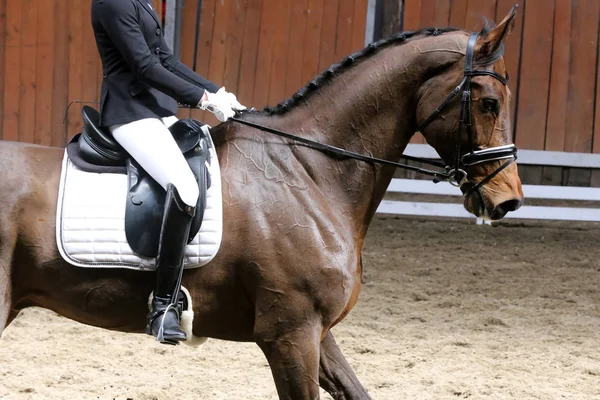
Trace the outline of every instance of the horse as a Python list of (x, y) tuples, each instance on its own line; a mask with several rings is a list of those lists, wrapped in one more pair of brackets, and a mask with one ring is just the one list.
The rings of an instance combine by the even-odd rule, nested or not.
[[(487, 26), (475, 34), (451, 28), (403, 32), (370, 45), (320, 75), (290, 99), (270, 109), (248, 111), (211, 129), (222, 170), (223, 240), (219, 253), (207, 266), (186, 270), (182, 281), (194, 300), (194, 336), (257, 343), (268, 361), (280, 399), (319, 399), (319, 385), (337, 399), (370, 399), (336, 343), (331, 331), (351, 310), (359, 298), (362, 269), (361, 252), (368, 227), (394, 173), (396, 166), (334, 154), (267, 133), (246, 124), (296, 132), (301, 137), (378, 159), (399, 161), (410, 138), (419, 130), (449, 167), (445, 176), (460, 186), (465, 195), (464, 207), (475, 215), (498, 219), (521, 206), (523, 195), (512, 145), (506, 70), (503, 58), (503, 42), (514, 25), (514, 9), (496, 26)], [(153, 286), (153, 274), (117, 268), (101, 269), (77, 268), (63, 261), (57, 249), (55, 227), (58, 185), (64, 149), (1, 141), (0, 154), (0, 333), (27, 306), (43, 307), (78, 322), (111, 330), (135, 333), (144, 332), (148, 296)], [(504, 156), (508, 148), (512, 158)]]

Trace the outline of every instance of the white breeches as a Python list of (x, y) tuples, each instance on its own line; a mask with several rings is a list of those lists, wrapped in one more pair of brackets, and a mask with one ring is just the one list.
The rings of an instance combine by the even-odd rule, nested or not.
[(177, 117), (173, 116), (160, 119), (148, 118), (121, 125), (111, 125), (109, 129), (116, 141), (140, 164), (142, 168), (166, 190), (168, 184), (174, 185), (183, 201), (190, 206), (195, 207), (199, 196), (198, 185), (192, 172), (184, 157), (168, 129), (173, 124), (178, 121)]

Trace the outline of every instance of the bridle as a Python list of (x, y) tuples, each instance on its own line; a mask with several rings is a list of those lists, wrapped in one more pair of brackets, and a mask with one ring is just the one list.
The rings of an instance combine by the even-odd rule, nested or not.
[[(492, 76), (506, 87), (508, 80), (494, 71), (482, 70), (473, 70), (474, 47), (479, 33), (471, 33), (468, 40), (465, 58), (465, 65), (463, 78), (460, 83), (419, 127), (421, 133), (432, 122), (460, 91), (462, 91), (459, 124), (459, 135), (456, 152), (456, 161), (453, 167), (445, 166), (450, 175), (448, 182), (456, 186), (461, 187), (470, 180), (466, 171), (470, 167), (483, 163), (506, 160), (503, 164), (483, 179), (475, 184), (463, 194), (466, 196), (477, 190), (492, 179), (517, 159), (517, 147), (513, 144), (493, 147), (480, 150), (474, 150), (473, 144), (472, 121), (471, 109), (472, 105), (471, 94), (471, 81), (473, 76)], [(460, 141), (464, 130), (467, 135), (467, 140), (470, 146), (469, 152), (461, 155)]]
[[(446, 181), (457, 187), (462, 187), (465, 183), (470, 182), (466, 170), (475, 165), (489, 162), (506, 160), (503, 164), (479, 182), (473, 184), (471, 188), (465, 191), (465, 196), (474, 191), (479, 193), (478, 189), (497, 175), (517, 159), (517, 147), (513, 144), (478, 150), (474, 150), (473, 143), (471, 102), (471, 80), (473, 76), (492, 76), (505, 86), (507, 85), (507, 79), (493, 71), (472, 69), (474, 48), (478, 33), (471, 33), (468, 41), (465, 59), (464, 77), (460, 83), (419, 127), (421, 132), (433, 121), (458, 93), (462, 91), (462, 102), (459, 123), (459, 136), (457, 144), (456, 161), (454, 166), (450, 166), (444, 163), (424, 158), (405, 155), (401, 157), (411, 161), (415, 161), (443, 168), (443, 171), (436, 171), (364, 155), (319, 142), (239, 118), (240, 113), (229, 120), (289, 139), (306, 145), (311, 148), (335, 155), (367, 162), (393, 166), (399, 168), (411, 170), (434, 177), (434, 182)], [(466, 130), (470, 151), (461, 155), (460, 144), (463, 129)], [(433, 31), (433, 35), (439, 34), (437, 29)]]

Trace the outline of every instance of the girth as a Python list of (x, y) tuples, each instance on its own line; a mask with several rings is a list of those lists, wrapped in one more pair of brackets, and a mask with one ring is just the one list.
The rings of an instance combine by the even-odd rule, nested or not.
[[(99, 116), (96, 110), (88, 106), (83, 106), (82, 113), (84, 125), (81, 134), (75, 136), (66, 147), (71, 162), (83, 171), (97, 173), (119, 173), (128, 175), (128, 188), (125, 215), (125, 230), (128, 243), (133, 251), (144, 257), (156, 257), (165, 204), (166, 192), (114, 139), (110, 133), (98, 125)], [(183, 154), (198, 183), (200, 193), (196, 209), (196, 213), (191, 226), (189, 242), (195, 237), (201, 226), (206, 206), (206, 193), (210, 185), (210, 176), (208, 168), (210, 161), (208, 130), (207, 126), (193, 119), (183, 119), (172, 125), (169, 129)]]

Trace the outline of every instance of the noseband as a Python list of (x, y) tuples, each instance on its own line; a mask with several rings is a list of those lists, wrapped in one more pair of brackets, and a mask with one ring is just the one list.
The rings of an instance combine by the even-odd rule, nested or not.
[[(473, 76), (492, 76), (506, 87), (507, 83), (506, 78), (493, 71), (483, 70), (473, 70), (474, 47), (479, 33), (471, 33), (469, 37), (465, 57), (464, 77), (460, 83), (419, 127), (421, 133), (433, 121), (458, 93), (462, 91), (459, 125), (459, 136), (456, 151), (456, 160), (454, 166), (445, 166), (449, 176), (447, 180), (453, 185), (461, 187), (470, 180), (466, 170), (475, 165), (489, 162), (506, 160), (503, 164), (483, 179), (475, 184), (465, 192), (465, 196), (478, 189), (497, 175), (517, 159), (517, 147), (513, 144), (505, 145), (478, 150), (474, 150), (472, 126), (472, 116), (471, 81)], [(467, 153), (461, 155), (460, 140), (463, 134), (465, 130), (470, 149)]]

